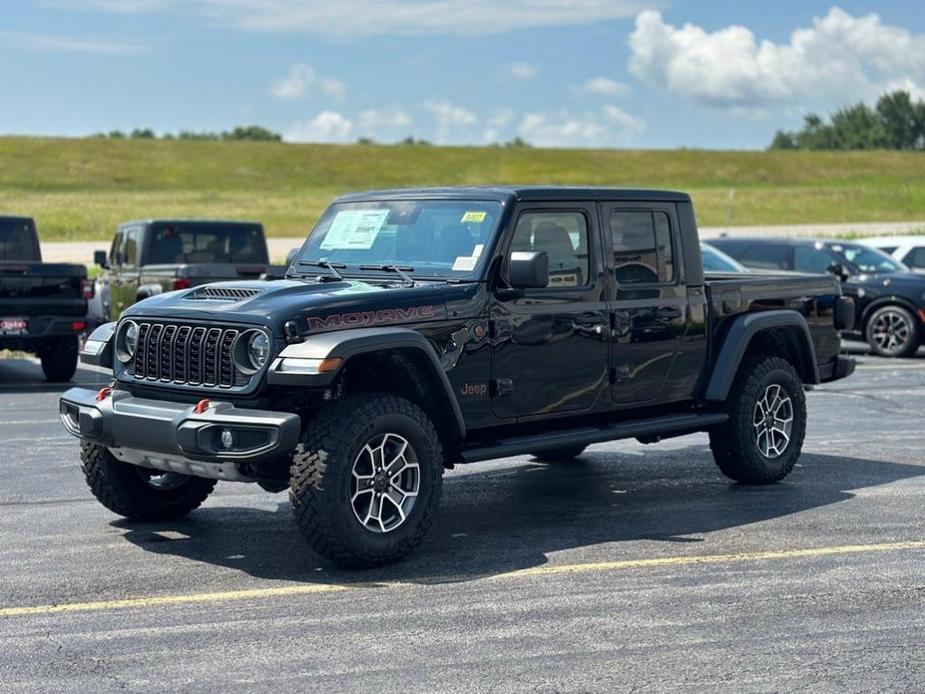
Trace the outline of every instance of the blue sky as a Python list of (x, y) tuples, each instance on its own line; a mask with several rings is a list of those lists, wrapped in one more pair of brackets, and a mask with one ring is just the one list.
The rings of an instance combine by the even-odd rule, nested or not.
[(410, 135), (441, 143), (476, 144), (520, 137), (542, 146), (763, 148), (778, 127), (796, 128), (806, 110), (826, 111), (900, 86), (925, 99), (925, 3), (894, 0), (876, 2), (789, 0), (765, 3), (722, 0), (111, 0), (12, 0), (0, 4), (0, 133), (78, 136), (105, 130), (151, 127), (157, 131), (216, 130), (252, 123), (266, 125), (293, 141), (351, 142), (364, 135), (386, 143)]

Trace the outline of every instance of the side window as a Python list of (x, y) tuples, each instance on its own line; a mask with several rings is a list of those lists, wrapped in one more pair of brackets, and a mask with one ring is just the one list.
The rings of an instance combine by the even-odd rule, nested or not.
[(111, 266), (115, 267), (121, 265), (121, 258), (122, 246), (124, 239), (124, 232), (118, 230), (115, 236), (110, 249), (109, 258), (110, 267)]
[(828, 270), (829, 265), (836, 261), (824, 251), (808, 246), (797, 246), (794, 250), (794, 270), (798, 272), (817, 274), (825, 274)]
[(674, 254), (671, 236), (671, 229), (668, 215), (661, 211), (629, 211), (615, 210), (611, 212), (609, 223), (613, 246), (615, 276), (619, 284), (667, 283), (674, 280), (675, 272)]
[(770, 244), (753, 244), (744, 251), (739, 259), (744, 264), (751, 267), (764, 269), (789, 270), (791, 261), (790, 247), (786, 245)]
[(563, 211), (561, 212), (526, 212), (519, 217), (511, 244), (511, 251), (546, 251), (549, 261), (549, 279), (548, 288), (563, 288), (585, 286), (589, 281), (589, 236), (587, 220), (583, 212)]
[(123, 257), (126, 265), (133, 267), (137, 265), (138, 255), (138, 239), (139, 233), (137, 228), (128, 230), (125, 234), (125, 239), (123, 247)]
[(912, 268), (919, 269), (925, 268), (925, 247), (920, 246), (914, 248), (907, 254), (903, 260), (905, 264)]
[(882, 247), (878, 247), (878, 249), (885, 253), (889, 255), (891, 255), (896, 251), (898, 247), (896, 246), (880, 246)]

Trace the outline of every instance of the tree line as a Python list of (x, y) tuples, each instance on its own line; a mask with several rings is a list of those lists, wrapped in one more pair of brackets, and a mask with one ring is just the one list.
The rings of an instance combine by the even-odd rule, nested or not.
[(137, 128), (127, 133), (119, 130), (114, 130), (104, 133), (98, 133), (92, 137), (111, 139), (144, 139), (222, 141), (282, 141), (282, 135), (261, 126), (252, 125), (250, 126), (238, 126), (229, 131), (216, 132), (181, 130), (175, 135), (171, 133), (165, 133), (159, 136), (150, 128)]
[(769, 149), (841, 150), (887, 149), (913, 151), (925, 151), (925, 101), (913, 99), (909, 92), (900, 90), (882, 95), (873, 108), (862, 102), (842, 108), (829, 115), (827, 120), (814, 113), (807, 114), (804, 118), (803, 127), (797, 131), (777, 130)]

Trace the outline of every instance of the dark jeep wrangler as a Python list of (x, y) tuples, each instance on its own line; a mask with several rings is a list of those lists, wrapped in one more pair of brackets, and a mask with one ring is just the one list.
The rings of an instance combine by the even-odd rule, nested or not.
[(219, 479), (258, 483), (271, 492), (289, 488), (297, 524), (318, 553), (345, 566), (373, 566), (401, 558), (420, 542), (436, 513), (444, 467), (525, 453), (546, 461), (575, 458), (588, 444), (633, 437), (645, 442), (706, 430), (721, 473), (740, 482), (764, 485), (788, 475), (800, 453), (806, 425), (804, 386), (846, 377), (854, 362), (839, 355), (838, 329), (849, 329), (854, 310), (833, 276), (703, 275), (692, 203), (684, 193), (639, 190), (487, 187), (374, 192), (342, 196), (323, 215), (282, 281), (218, 283), (156, 296), (131, 307), (120, 320), (94, 331), (81, 356), (86, 363), (114, 372), (111, 388), (68, 390), (60, 400), (61, 419), (68, 431), (80, 438), (83, 469), (93, 494), (108, 508), (131, 519), (152, 520), (181, 516), (202, 504)]

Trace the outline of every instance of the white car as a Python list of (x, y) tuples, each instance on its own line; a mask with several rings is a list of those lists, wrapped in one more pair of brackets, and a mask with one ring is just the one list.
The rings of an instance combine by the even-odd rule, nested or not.
[(856, 239), (858, 242), (877, 249), (908, 266), (913, 271), (925, 273), (925, 235), (898, 235)]

